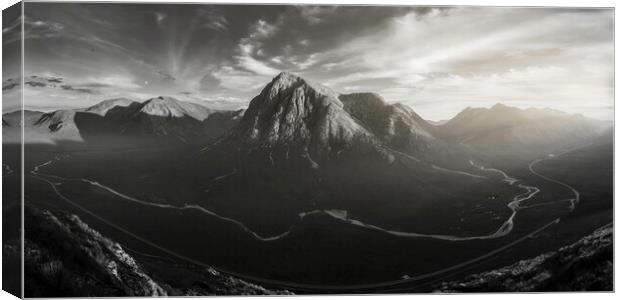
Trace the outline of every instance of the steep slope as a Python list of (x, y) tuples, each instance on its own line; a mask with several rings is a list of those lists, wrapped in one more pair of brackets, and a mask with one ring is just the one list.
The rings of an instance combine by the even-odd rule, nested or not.
[(388, 105), (382, 97), (374, 93), (355, 93), (353, 94), (342, 94), (338, 96), (344, 105), (345, 110), (366, 128), (387, 145), (396, 149), (418, 152), (430, 147), (435, 139), (432, 134), (433, 126), (424, 120), (408, 106), (400, 104)]
[(465, 144), (474, 149), (493, 154), (500, 154), (511, 153), (516, 154), (531, 153), (536, 154), (582, 144), (604, 132), (605, 124), (596, 120), (586, 118), (580, 115), (572, 115), (549, 109), (521, 109), (504, 105), (499, 103), (490, 108), (468, 108), (464, 110), (444, 125), (438, 126), (438, 131), (441, 136), (453, 142)]
[(28, 231), (25, 241), (25, 287), (26, 297), (107, 296), (166, 296), (166, 291), (149, 277), (130, 255), (126, 253), (120, 245), (104, 237), (84, 223), (77, 216), (55, 215), (49, 212), (28, 207), (25, 211), (25, 227)]
[(606, 226), (570, 245), (555, 251), (543, 254), (534, 258), (520, 261), (512, 265), (495, 270), (469, 276), (460, 282), (446, 282), (436, 287), (436, 291), (445, 292), (535, 292), (552, 291), (556, 292), (567, 291), (613, 291), (613, 226)]
[(205, 135), (213, 137), (220, 137), (224, 136), (233, 128), (237, 125), (244, 116), (245, 110), (241, 110), (233, 111), (217, 111), (208, 116), (203, 122), (203, 126), (205, 129)]
[[(204, 269), (187, 265), (182, 265), (165, 260), (143, 264), (127, 252), (122, 246), (99, 233), (76, 216), (42, 210), (26, 205), (25, 215), (26, 227), (28, 231), (25, 242), (25, 285), (26, 297), (72, 297), (169, 296), (243, 295), (272, 294), (290, 294), (285, 291), (272, 291), (236, 278), (221, 274), (213, 268)], [(151, 264), (156, 266), (157, 273), (150, 272)]]
[[(58, 110), (49, 113), (45, 113), (31, 126), (33, 130), (29, 130), (28, 132), (44, 135), (45, 133), (49, 133), (50, 139), (54, 140), (71, 141), (83, 141), (78, 128), (74, 121), (76, 110)], [(26, 125), (25, 127), (30, 127)]]
[(284, 71), (278, 75), (263, 89), (259, 95), (253, 98), (240, 123), (235, 129), (230, 139), (252, 149), (262, 147), (275, 148), (308, 149), (311, 153), (322, 156), (348, 147), (357, 141), (370, 141), (375, 137), (359, 124), (345, 111), (343, 103), (339, 100), (337, 94), (325, 87), (311, 83), (306, 80)]

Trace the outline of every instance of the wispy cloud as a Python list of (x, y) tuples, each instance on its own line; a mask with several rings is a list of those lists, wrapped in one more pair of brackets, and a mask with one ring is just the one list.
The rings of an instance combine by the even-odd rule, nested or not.
[[(276, 34), (279, 29), (275, 24), (272, 24), (263, 19), (259, 19), (248, 28), (248, 32), (246, 36), (240, 39), (235, 51), (235, 54), (233, 58), (234, 62), (232, 65), (224, 65), (212, 74), (222, 82), (222, 87), (231, 89), (242, 88), (254, 90), (260, 87), (262, 82), (264, 85), (265, 80), (279, 72), (279, 70), (272, 67), (268, 61), (258, 58), (263, 54), (261, 48), (264, 42)], [(232, 82), (233, 86), (229, 86)]]
[[(613, 56), (611, 16), (609, 11), (565, 11), (536, 9), (496, 8), (492, 9), (461, 8), (439, 13), (426, 13), (422, 19), (416, 11), (394, 19), (386, 29), (345, 42), (331, 51), (331, 56), (348, 58), (349, 64), (330, 63), (325, 65), (332, 73), (355, 66), (355, 71), (329, 80), (331, 86), (344, 90), (352, 90), (351, 86), (360, 86), (361, 81), (375, 80), (363, 87), (376, 89), (391, 101), (405, 102), (421, 110), (424, 116), (435, 118), (446, 117), (469, 105), (487, 105), (500, 101), (519, 106), (543, 106), (552, 105), (568, 110), (587, 99), (593, 105), (603, 106), (611, 102), (610, 84), (612, 76), (611, 60)], [(440, 105), (445, 102), (453, 105)]]
[(336, 6), (298, 6), (299, 10), (300, 10), (301, 16), (307, 23), (311, 25), (315, 25), (321, 23), (324, 19), (332, 16), (336, 11), (338, 7)]
[(202, 15), (205, 19), (203, 25), (205, 27), (213, 30), (222, 32), (228, 30), (229, 23), (226, 17), (217, 10), (213, 9), (208, 9), (206, 10), (202, 10)]

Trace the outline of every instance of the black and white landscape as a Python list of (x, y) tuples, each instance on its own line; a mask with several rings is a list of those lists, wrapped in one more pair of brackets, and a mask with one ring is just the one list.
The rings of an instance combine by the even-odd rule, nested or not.
[[(20, 142), (24, 142), (24, 289), (26, 297), (335, 293), (613, 291), (613, 84), (613, 11), (600, 9), (578, 10), (540, 8), (356, 7), (93, 4), (27, 3), (24, 21), (26, 73), (22, 78), (4, 70), (3, 95), (8, 99), (24, 92), (24, 111), (14, 103), (3, 103), (3, 215), (19, 216)], [(18, 233), (5, 228), (4, 261), (20, 256)], [(3, 48), (13, 47), (10, 28), (3, 23)]]

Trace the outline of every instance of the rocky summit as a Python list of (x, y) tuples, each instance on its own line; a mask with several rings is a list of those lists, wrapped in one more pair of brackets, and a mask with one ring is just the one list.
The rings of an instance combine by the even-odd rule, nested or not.
[(359, 124), (345, 111), (343, 103), (338, 99), (338, 94), (326, 87), (312, 83), (291, 73), (283, 72), (278, 75), (268, 84), (264, 87), (260, 94), (253, 98), (243, 118), (233, 134), (233, 139), (249, 145), (275, 147), (282, 146), (311, 148), (318, 152), (328, 152), (340, 146), (349, 144), (356, 140), (372, 140), (372, 134)]

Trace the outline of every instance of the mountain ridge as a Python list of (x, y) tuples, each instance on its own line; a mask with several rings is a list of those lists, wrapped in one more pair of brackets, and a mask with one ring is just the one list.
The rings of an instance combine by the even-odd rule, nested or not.
[(523, 109), (498, 103), (489, 108), (476, 108), (468, 107), (444, 124), (436, 127), (438, 135), (451, 142), (463, 144), (482, 152), (491, 153), (507, 153), (520, 154), (537, 149), (541, 152), (550, 151), (577, 145), (601, 134), (605, 127), (605, 122), (588, 118), (578, 114), (570, 114), (548, 108), (529, 108)]
[[(601, 122), (578, 115), (572, 115), (548, 108), (531, 108), (523, 109), (498, 103), (489, 108), (467, 107), (447, 122), (438, 125), (425, 120), (408, 105), (400, 104), (389, 104), (377, 93), (337, 93), (329, 88), (288, 72), (280, 72), (250, 102), (248, 108), (241, 113), (230, 113), (214, 109), (192, 102), (181, 101), (173, 97), (161, 96), (138, 102), (128, 98), (107, 99), (87, 108), (58, 110), (41, 114), (35, 121), (37, 113), (28, 113), (25, 123), (27, 128), (34, 127), (33, 136), (54, 142), (58, 140), (85, 141), (80, 127), (89, 127), (90, 132), (99, 134), (97, 122), (105, 122), (106, 135), (125, 134), (146, 135), (185, 142), (206, 135), (211, 137), (223, 135), (227, 141), (238, 144), (247, 149), (264, 148), (296, 148), (303, 153), (309, 151), (316, 155), (327, 156), (359, 144), (374, 147), (384, 145), (397, 150), (421, 155), (446, 148), (446, 143), (466, 146), (476, 150), (493, 153), (505, 151), (526, 152), (533, 146), (546, 150), (572, 145), (600, 133), (604, 127)], [(8, 133), (14, 125), (16, 116), (12, 113), (3, 115), (3, 127)], [(76, 125), (76, 117), (80, 117), (81, 125)]]

